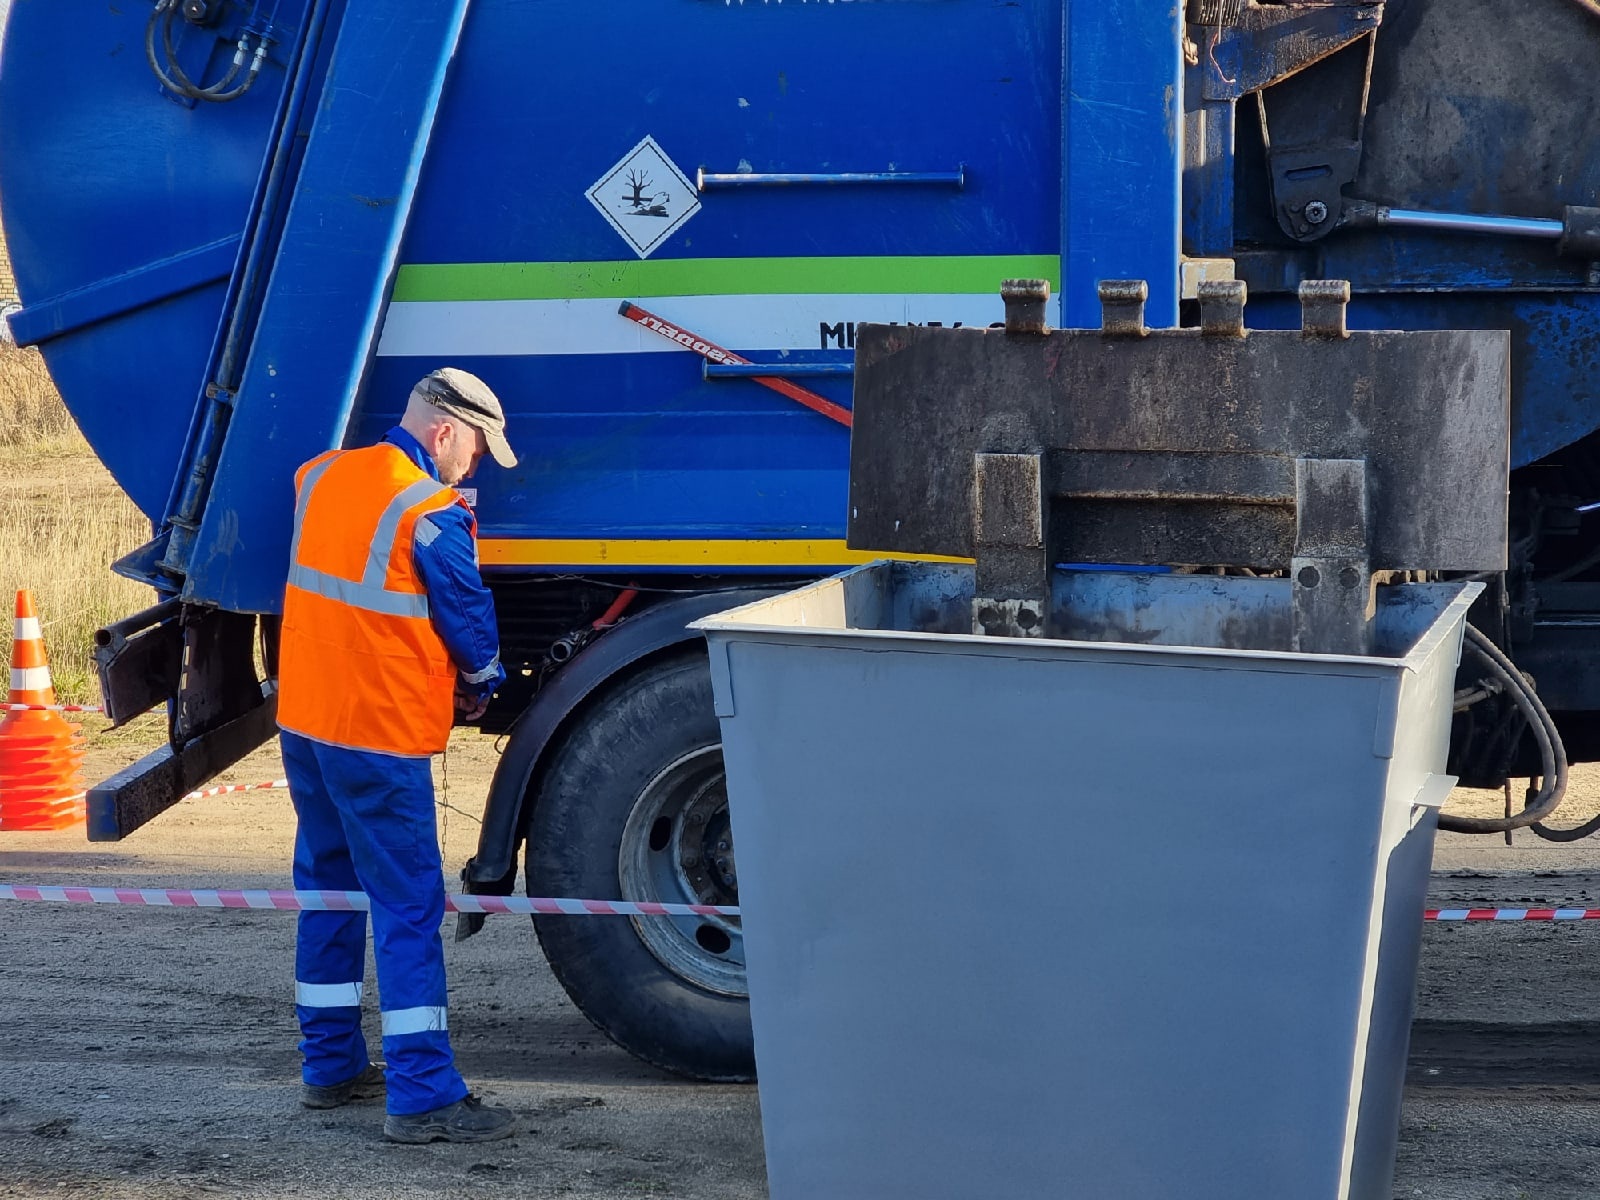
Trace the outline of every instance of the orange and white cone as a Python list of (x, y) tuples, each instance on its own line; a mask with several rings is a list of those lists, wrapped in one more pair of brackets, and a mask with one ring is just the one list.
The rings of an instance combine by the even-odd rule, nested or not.
[[(0, 831), (61, 829), (85, 821), (82, 775), (83, 744), (80, 730), (54, 711), (9, 711), (0, 722)], [(29, 591), (17, 592), (9, 704), (54, 705), (56, 701), (38, 617)]]

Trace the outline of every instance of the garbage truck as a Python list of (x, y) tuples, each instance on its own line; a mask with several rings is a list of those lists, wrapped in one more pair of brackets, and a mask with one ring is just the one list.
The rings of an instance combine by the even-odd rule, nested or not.
[[(1202, 283), (1243, 280), (1250, 328), (1298, 328), (1302, 280), (1349, 280), (1352, 327), (1510, 331), (1509, 571), (1493, 574), (1472, 619), (1518, 668), (1463, 673), (1452, 770), (1477, 786), (1536, 775), (1541, 805), (1560, 784), (1548, 749), (1600, 757), (1600, 161), (1588, 124), (1600, 101), (1600, 8), (1590, 0), (1191, 0), (1178, 5), (1026, 0), (12, 0), (0, 50), (0, 205), (22, 305), (8, 320), (16, 342), (38, 347), (87, 441), (152, 525), (113, 569), (152, 588), (152, 605), (96, 634), (102, 694), (113, 721), (164, 709), (169, 743), (91, 791), (90, 837), (122, 838), (275, 734), (273, 674), (296, 466), (328, 448), (375, 441), (397, 417), (415, 380), (442, 364), (479, 373), (505, 401), (520, 465), (468, 481), (510, 677), (482, 724), (505, 741), (464, 887), (489, 892), (735, 904), (739, 885), (705, 651), (690, 622), (876, 555), (845, 546), (853, 345), (859, 324), (997, 325), (1003, 279), (1046, 280), (1049, 324), (1098, 328), (1103, 280), (1147, 280), (1150, 327), (1196, 324)], [(638, 1057), (689, 1076), (730, 1081), (753, 1072), (741, 927), (721, 917), (574, 922), (534, 919), (551, 970), (592, 1021)]]

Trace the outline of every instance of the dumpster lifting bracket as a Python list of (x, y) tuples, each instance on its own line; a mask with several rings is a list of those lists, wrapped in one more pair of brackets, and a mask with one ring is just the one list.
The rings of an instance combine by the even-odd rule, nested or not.
[(1036, 279), (1003, 282), (1006, 324), (997, 330), (867, 325), (859, 328), (848, 545), (867, 551), (971, 557), (977, 562), (971, 629), (994, 636), (1049, 637), (1052, 571), (1062, 563), (1113, 563), (1286, 572), (1292, 589), (1293, 651), (1367, 654), (1376, 587), (1410, 570), (1497, 571), (1505, 568), (1509, 418), (1506, 333), (1495, 331), (1353, 332), (1346, 327), (1347, 281), (1304, 282), (1301, 330), (1246, 330), (1244, 282), (1214, 281), (1199, 285), (1200, 329), (1150, 330), (1144, 324), (1145, 283), (1103, 281), (1101, 330), (1050, 330), (1043, 322), (1049, 285)]

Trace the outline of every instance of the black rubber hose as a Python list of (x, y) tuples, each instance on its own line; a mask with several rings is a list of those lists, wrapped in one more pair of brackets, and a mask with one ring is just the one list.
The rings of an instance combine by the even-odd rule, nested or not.
[(178, 82), (169, 76), (158, 61), (156, 50), (156, 32), (161, 19), (176, 0), (159, 0), (153, 9), (145, 30), (145, 47), (147, 63), (160, 82), (170, 91), (176, 94), (188, 97), (192, 94), (190, 87)]
[(168, 67), (185, 89), (185, 94), (194, 99), (215, 103), (224, 103), (237, 98), (250, 90), (260, 69), (266, 41), (258, 36), (257, 53), (251, 61), (250, 71), (245, 80), (232, 90), (228, 90), (243, 69), (248, 56), (245, 38), (249, 35), (242, 35), (230, 68), (222, 79), (212, 84), (203, 86), (190, 79), (180, 66), (172, 36), (173, 25), (178, 13), (178, 4), (174, 2), (169, 5), (166, 18), (162, 26), (162, 38)]
[[(254, 57), (247, 55), (243, 36), (228, 71), (222, 79), (210, 85), (200, 86), (188, 77), (177, 60), (176, 50), (172, 38), (172, 27), (178, 13), (178, 0), (159, 0), (146, 27), (145, 44), (147, 63), (164, 86), (175, 93), (190, 99), (215, 103), (225, 103), (238, 98), (251, 90), (260, 71), (265, 54), (266, 42), (264, 35), (259, 35)], [(156, 35), (159, 25), (166, 61), (165, 67), (157, 60)], [(244, 79), (236, 86), (230, 87), (244, 69), (247, 56), (251, 61)]]
[(182, 86), (184, 94), (192, 98), (199, 99), (206, 89), (190, 78), (178, 62), (176, 49), (173, 39), (173, 26), (179, 14), (179, 0), (173, 0), (167, 7), (166, 15), (161, 27), (161, 34), (167, 69)]
[[(1532, 830), (1541, 838), (1550, 842), (1563, 843), (1576, 841), (1600, 831), (1600, 814), (1578, 826), (1566, 829), (1553, 828), (1540, 823), (1532, 824)], [(1561, 765), (1564, 771), (1566, 764), (1564, 750), (1561, 759)], [(1562, 779), (1562, 789), (1564, 792), (1565, 778)]]
[(1551, 828), (1542, 824), (1535, 824), (1531, 827), (1537, 835), (1547, 841), (1562, 843), (1577, 841), (1600, 830), (1600, 814), (1581, 825), (1568, 829)]
[[(1575, 840), (1593, 831), (1584, 827), (1572, 831), (1546, 830), (1538, 824), (1558, 807), (1564, 797), (1568, 779), (1568, 764), (1565, 750), (1552, 717), (1526, 679), (1507, 656), (1482, 632), (1469, 624), (1465, 631), (1465, 645), (1474, 650), (1504, 687), (1524, 716), (1540, 750), (1543, 782), (1540, 791), (1522, 812), (1501, 818), (1474, 818), (1440, 814), (1438, 827), (1447, 831), (1479, 834), (1503, 832), (1519, 828), (1533, 827), (1540, 836), (1557, 841)], [(1589, 825), (1600, 828), (1600, 817)]]
[[(199, 92), (197, 98), (212, 103), (226, 103), (239, 98), (251, 90), (255, 84), (265, 57), (267, 44), (263, 39), (257, 42), (256, 52), (251, 58), (250, 67), (244, 79), (231, 90), (219, 91), (204, 89)], [(215, 86), (220, 88), (234, 77), (231, 72), (229, 77)]]

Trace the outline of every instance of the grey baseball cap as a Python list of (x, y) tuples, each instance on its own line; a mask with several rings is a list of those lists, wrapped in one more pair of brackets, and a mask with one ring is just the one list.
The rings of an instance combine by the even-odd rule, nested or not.
[(475, 375), (455, 367), (444, 367), (435, 370), (418, 382), (413, 391), (430, 404), (458, 418), (483, 432), (491, 455), (500, 466), (507, 468), (516, 466), (517, 460), (505, 436), (505, 419), (501, 403), (487, 384)]

